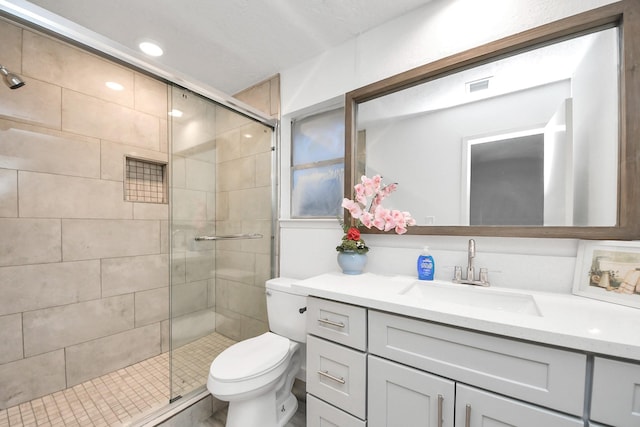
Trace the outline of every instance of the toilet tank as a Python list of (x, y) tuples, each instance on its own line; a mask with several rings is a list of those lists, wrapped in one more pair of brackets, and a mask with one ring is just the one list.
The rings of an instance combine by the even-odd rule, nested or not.
[(295, 279), (285, 278), (279, 278), (271, 279), (266, 282), (266, 298), (268, 319), (271, 332), (288, 338), (297, 342), (306, 342), (306, 317), (307, 295), (308, 294), (292, 289), (292, 285), (297, 281)]

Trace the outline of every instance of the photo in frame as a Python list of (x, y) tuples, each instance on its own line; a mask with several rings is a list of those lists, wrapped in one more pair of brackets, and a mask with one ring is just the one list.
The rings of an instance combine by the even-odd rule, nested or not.
[(573, 294), (633, 307), (640, 308), (640, 241), (580, 241), (577, 256), (573, 287)]

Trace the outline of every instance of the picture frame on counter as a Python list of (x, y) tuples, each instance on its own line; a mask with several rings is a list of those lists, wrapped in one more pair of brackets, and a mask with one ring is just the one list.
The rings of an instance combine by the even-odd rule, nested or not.
[(640, 308), (640, 241), (580, 241), (578, 249), (573, 286), (573, 294), (619, 304)]

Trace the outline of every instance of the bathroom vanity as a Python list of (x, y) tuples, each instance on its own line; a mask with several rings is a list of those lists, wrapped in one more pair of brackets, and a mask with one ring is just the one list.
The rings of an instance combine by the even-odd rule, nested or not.
[(559, 427), (607, 425), (621, 427), (640, 425), (640, 335), (637, 331), (639, 310), (571, 295), (540, 293), (501, 288), (482, 288), (437, 281), (423, 282), (406, 276), (390, 277), (367, 274), (352, 277), (332, 272), (302, 281), (296, 285), (309, 293), (307, 309), (307, 426), (387, 426), (474, 427), (484, 425), (503, 425)]

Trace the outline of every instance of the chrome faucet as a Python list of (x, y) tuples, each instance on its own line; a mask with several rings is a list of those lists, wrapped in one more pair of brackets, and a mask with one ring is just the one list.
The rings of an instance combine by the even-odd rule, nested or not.
[(470, 239), (468, 245), (468, 263), (466, 271), (467, 279), (462, 279), (462, 268), (458, 266), (455, 267), (453, 282), (460, 284), (465, 284), (488, 287), (490, 284), (488, 278), (488, 270), (485, 268), (480, 268), (479, 277), (476, 281), (475, 274), (474, 259), (476, 255), (475, 239)]
[(475, 243), (475, 239), (470, 239), (468, 243), (468, 255), (467, 278), (468, 281), (473, 281), (475, 278), (474, 263), (474, 259), (476, 254)]

